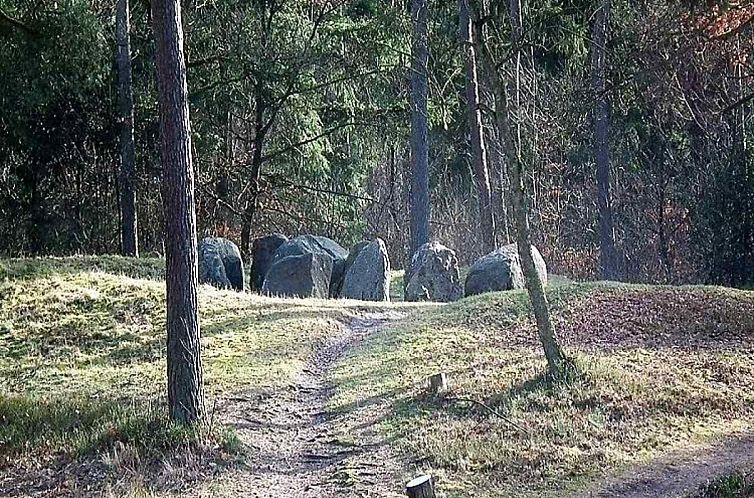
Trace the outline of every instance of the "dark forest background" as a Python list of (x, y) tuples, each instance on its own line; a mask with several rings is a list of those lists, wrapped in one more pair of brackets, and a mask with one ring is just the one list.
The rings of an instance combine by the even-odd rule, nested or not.
[[(271, 232), (323, 234), (346, 245), (377, 235), (385, 240), (396, 268), (404, 265), (408, 243), (409, 123), (408, 85), (411, 45), (411, 21), (407, 2), (391, 0), (186, 0), (183, 7), (197, 192), (198, 234), (230, 237), (246, 250), (251, 239)], [(613, 1), (608, 29), (606, 94), (610, 103), (610, 144), (613, 223), (620, 276), (628, 281), (749, 285), (754, 281), (754, 168), (752, 112), (754, 93), (754, 5), (750, 2)], [(0, 254), (7, 256), (120, 252), (120, 161), (114, 2), (101, 0), (0, 0)], [(529, 3), (524, 14), (526, 95), (521, 107), (534, 238), (553, 272), (586, 279), (599, 277), (599, 239), (592, 117), (594, 105), (589, 47), (596, 3), (589, 0), (545, 0)], [(458, 41), (457, 1), (430, 1), (429, 130), (433, 238), (456, 250), (463, 265), (482, 255), (481, 232), (472, 167), (464, 88), (463, 53)], [(148, 1), (131, 4), (131, 49), (134, 97), (139, 244), (142, 254), (163, 253), (156, 85)], [(514, 240), (507, 173), (496, 146), (487, 148), (499, 243)], [(494, 139), (489, 87), (480, 73), (484, 134)]]

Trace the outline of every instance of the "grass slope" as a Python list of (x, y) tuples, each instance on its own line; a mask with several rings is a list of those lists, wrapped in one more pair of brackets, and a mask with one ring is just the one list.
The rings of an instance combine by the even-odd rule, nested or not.
[[(446, 306), (378, 305), (401, 308), (410, 315), (353, 349), (331, 376), (335, 389), (329, 407), (344, 419), (342, 440), (358, 440), (357, 426), (373, 418), (375, 406), (389, 406), (377, 426), (381, 438), (405, 456), (407, 476), (418, 469), (438, 475), (444, 496), (552, 496), (583, 487), (602, 476), (677, 449), (689, 448), (752, 428), (754, 368), (754, 293), (707, 287), (681, 288), (557, 282), (549, 292), (557, 328), (567, 349), (576, 359), (580, 371), (566, 382), (553, 384), (541, 375), (545, 367), (524, 292), (481, 295)], [(105, 489), (120, 478), (147, 473), (144, 468), (159, 462), (174, 470), (173, 483), (197, 477), (179, 469), (208, 466), (191, 458), (232, 459), (239, 446), (232, 433), (217, 427), (188, 432), (166, 422), (164, 392), (165, 362), (163, 261), (109, 257), (0, 260), (0, 495), (39, 475), (38, 469), (60, 469), (71, 462), (88, 466), (86, 483), (104, 482)], [(210, 406), (237, 393), (285, 387), (300, 372), (315, 346), (366, 305), (358, 302), (272, 299), (202, 287), (200, 294), (206, 381)], [(425, 377), (440, 370), (450, 373), (451, 392), (441, 400), (425, 395)], [(65, 467), (56, 488), (60, 495), (78, 494), (69, 487), (70, 467)], [(720, 494), (738, 483), (722, 480), (704, 496), (740, 496)], [(115, 487), (114, 495), (123, 496), (125, 487)]]
[[(580, 489), (598, 477), (674, 450), (699, 444), (752, 428), (754, 367), (752, 360), (754, 332), (754, 293), (707, 287), (680, 288), (599, 284), (571, 284), (551, 287), (550, 297), (557, 328), (568, 352), (576, 357), (580, 372), (567, 382), (552, 384), (540, 374), (546, 369), (524, 292), (486, 294), (416, 314), (353, 351), (333, 376), (338, 388), (330, 407), (356, 420), (374, 399), (388, 397), (393, 407), (379, 426), (385, 441), (395, 441), (409, 460), (419, 463), (421, 470), (438, 474), (446, 496), (558, 496), (564, 491)], [(451, 391), (445, 399), (433, 399), (424, 394), (425, 377), (440, 371), (449, 372)]]
[[(124, 448), (140, 461), (161, 460), (168, 451), (186, 451), (186, 446), (209, 445), (230, 451), (236, 443), (231, 433), (189, 433), (166, 422), (164, 282), (159, 280), (164, 271), (164, 261), (113, 257), (0, 260), (0, 462), (0, 468), (24, 469), (75, 459), (105, 460), (115, 450)], [(216, 290), (204, 285), (200, 291), (204, 368), (210, 409), (217, 398), (287, 385), (301, 369), (317, 342), (337, 331), (355, 310), (340, 301), (282, 300)]]

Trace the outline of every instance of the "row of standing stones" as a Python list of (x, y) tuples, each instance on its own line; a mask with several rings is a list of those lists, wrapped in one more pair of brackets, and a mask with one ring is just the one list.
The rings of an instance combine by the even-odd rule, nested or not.
[[(280, 234), (273, 234), (253, 240), (250, 288), (264, 294), (290, 297), (341, 298), (374, 301), (388, 301), (391, 275), (389, 257), (384, 243), (380, 238), (355, 244), (349, 251), (327, 237), (312, 235), (303, 235), (290, 239)], [(420, 247), (414, 255), (404, 278), (405, 301), (453, 302), (463, 297), (489, 292), (524, 288), (525, 283), (516, 244), (506, 245), (479, 259), (470, 268), (462, 286), (457, 257), (453, 250), (437, 242), (429, 242)], [(204, 238), (199, 246), (199, 282), (241, 291), (245, 289), (243, 261), (238, 246), (225, 238)], [(547, 284), (547, 267), (539, 251), (532, 246), (535, 265), (543, 283)]]

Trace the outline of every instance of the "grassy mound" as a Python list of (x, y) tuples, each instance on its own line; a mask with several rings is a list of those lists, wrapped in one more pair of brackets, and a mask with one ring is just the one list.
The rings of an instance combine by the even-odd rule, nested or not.
[[(165, 326), (163, 260), (112, 257), (61, 258), (0, 260), (0, 453), (0, 468), (13, 464), (15, 470), (63, 460), (97, 458), (124, 446), (140, 460), (161, 459), (172, 450), (184, 451), (187, 446), (212, 446), (230, 450), (235, 443), (233, 435), (216, 428), (211, 435), (206, 428), (188, 432), (167, 422), (165, 398)], [(282, 300), (216, 290), (204, 285), (200, 292), (203, 353), (209, 409), (219, 400), (237, 393), (286, 386), (302, 368), (317, 342), (339, 330), (352, 312), (340, 301)]]
[[(391, 399), (392, 409), (379, 426), (385, 440), (396, 441), (408, 458), (439, 477), (448, 496), (510, 495), (557, 495), (565, 489), (578, 489), (598, 477), (673, 450), (696, 445), (752, 428), (754, 365), (751, 360), (754, 331), (754, 293), (709, 287), (681, 288), (595, 284), (570, 284), (550, 288), (550, 298), (558, 331), (569, 353), (575, 357), (580, 371), (567, 381), (554, 384), (542, 376), (545, 366), (524, 292), (486, 294), (433, 310), (423, 310), (354, 350), (333, 376), (338, 388), (330, 407), (355, 422), (373, 399)], [(433, 399), (423, 392), (426, 377), (440, 371), (448, 372), (451, 391), (445, 398)]]

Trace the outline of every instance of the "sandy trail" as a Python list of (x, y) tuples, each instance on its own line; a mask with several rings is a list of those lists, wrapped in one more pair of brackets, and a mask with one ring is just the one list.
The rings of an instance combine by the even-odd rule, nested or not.
[(392, 497), (399, 496), (387, 489), (386, 480), (392, 480), (390, 455), (384, 454), (385, 449), (362, 441), (357, 446), (339, 441), (335, 422), (325, 409), (334, 389), (327, 381), (330, 371), (349, 349), (370, 335), (379, 331), (390, 321), (400, 316), (392, 312), (367, 313), (353, 319), (341, 333), (319, 346), (295, 381), (286, 388), (270, 392), (251, 393), (244, 397), (234, 399), (229, 416), (230, 425), (235, 426), (241, 439), (249, 450), (248, 467), (225, 476), (220, 495), (268, 498), (359, 496)]
[(600, 498), (604, 497), (619, 498), (677, 498), (686, 497), (698, 491), (700, 487), (719, 477), (727, 475), (741, 468), (754, 467), (754, 434), (748, 434), (716, 444), (704, 452), (673, 453), (660, 461), (656, 461), (617, 477), (609, 479), (594, 489), (574, 496), (574, 498)]

